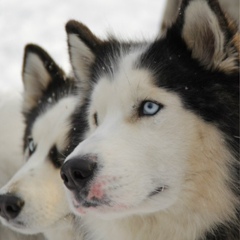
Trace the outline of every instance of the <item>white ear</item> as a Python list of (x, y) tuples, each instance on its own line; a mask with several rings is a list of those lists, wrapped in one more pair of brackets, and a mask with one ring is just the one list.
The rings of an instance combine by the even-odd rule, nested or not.
[(49, 74), (46, 70), (42, 61), (39, 57), (39, 56), (34, 53), (28, 53), (25, 59), (25, 63), (23, 71), (24, 95), (24, 107), (23, 105), (24, 110), (26, 110), (32, 108), (35, 104), (38, 99), (42, 96), (42, 90), (46, 88), (51, 78)]
[(30, 109), (36, 105), (49, 85), (53, 80), (59, 81), (60, 79), (64, 79), (65, 75), (63, 71), (58, 66), (45, 50), (38, 46), (33, 44), (30, 44), (25, 47), (24, 60), (22, 72), (22, 78), (24, 86), (24, 92), (23, 111), (26, 112)]
[(46, 88), (46, 87), (51, 79), (50, 75), (49, 74), (46, 70), (41, 59), (40, 60), (39, 56), (34, 53), (29, 53), (26, 57), (25, 65), (23, 73), (23, 80), (26, 94), (38, 94), (39, 90)]
[(68, 44), (69, 50), (70, 60), (73, 70), (76, 79), (77, 79), (79, 88), (83, 94), (89, 90), (91, 86), (91, 75), (92, 67), (95, 61), (96, 57), (96, 53), (99, 47), (103, 42), (98, 38), (83, 24), (77, 21), (71, 20), (66, 25), (66, 30), (68, 37)]
[(90, 86), (90, 76), (91, 74), (90, 69), (95, 60), (95, 56), (88, 46), (75, 34), (68, 34), (68, 38), (69, 50), (71, 64), (74, 72), (75, 76), (80, 84), (79, 85), (80, 89), (84, 91), (88, 91)]
[(230, 43), (226, 36), (228, 33), (225, 32), (227, 26), (227, 22), (218, 4), (214, 1), (210, 4), (217, 4), (213, 7), (211, 7), (207, 0), (191, 0), (184, 11), (184, 20), (182, 32), (182, 36), (186, 43), (188, 47), (192, 52), (192, 57), (198, 60), (202, 65), (208, 69), (218, 69), (222, 70), (226, 72), (230, 72), (236, 69), (236, 51), (231, 41)]

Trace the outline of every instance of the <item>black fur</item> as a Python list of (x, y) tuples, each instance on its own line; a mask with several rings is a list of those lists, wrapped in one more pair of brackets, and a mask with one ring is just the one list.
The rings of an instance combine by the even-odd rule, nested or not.
[(71, 117), (71, 125), (72, 127), (69, 133), (68, 138), (68, 142), (70, 143), (68, 147), (65, 151), (64, 154), (65, 156), (69, 155), (80, 142), (84, 140), (85, 134), (86, 132), (89, 128), (87, 117), (87, 111), (89, 104), (89, 100), (87, 97), (84, 101), (83, 99), (83, 104), (79, 104), (75, 111)]

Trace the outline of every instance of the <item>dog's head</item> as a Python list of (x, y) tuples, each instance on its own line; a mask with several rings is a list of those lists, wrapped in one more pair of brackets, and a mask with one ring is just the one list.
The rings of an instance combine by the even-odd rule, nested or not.
[[(193, 0), (183, 2), (176, 23), (167, 31), (166, 36), (151, 43), (124, 43), (112, 38), (106, 41), (100, 40), (83, 24), (71, 20), (67, 25), (68, 39), (70, 56), (75, 76), (80, 79), (80, 87), (86, 95), (86, 120), (88, 124), (87, 136), (67, 158), (61, 173), (66, 186), (73, 211), (79, 214), (92, 213), (102, 217), (149, 213), (177, 206), (174, 211), (199, 210), (212, 220), (213, 213), (229, 207), (236, 199), (228, 186), (229, 178), (227, 163), (232, 157), (226, 144), (236, 149), (238, 121), (237, 113), (238, 93), (238, 52), (236, 44), (236, 30), (230, 27), (216, 1)], [(214, 203), (220, 199), (224, 191), (224, 202)], [(232, 209), (225, 215), (231, 215)]]
[(70, 123), (71, 119), (70, 117), (74, 110), (77, 101), (75, 101), (75, 84), (73, 79), (66, 77), (64, 73), (44, 50), (35, 45), (27, 45), (25, 51), (23, 69), (24, 97), (22, 110), (25, 120), (25, 130), (23, 139), (24, 153), (26, 158), (26, 162), (23, 166), (0, 191), (0, 217), (3, 223), (17, 231), (24, 233), (36, 233), (46, 231), (62, 220), (70, 214), (61, 180), (59, 176), (60, 167), (69, 152), (68, 145), (68, 135), (71, 130)]

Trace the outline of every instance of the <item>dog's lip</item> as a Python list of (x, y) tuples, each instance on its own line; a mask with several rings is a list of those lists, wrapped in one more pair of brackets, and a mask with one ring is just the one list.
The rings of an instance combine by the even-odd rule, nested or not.
[[(24, 221), (14, 220), (8, 220), (4, 219), (5, 225), (11, 227), (18, 229), (24, 229), (28, 227), (28, 226)], [(55, 221), (52, 225), (53, 225), (59, 222), (59, 221), (71, 219), (74, 219), (75, 215), (71, 213), (67, 213), (67, 214), (62, 217), (61, 217)]]
[(15, 223), (14, 221), (14, 225), (24, 227), (25, 226), (24, 222), (20, 221), (16, 221)]
[[(74, 194), (73, 199), (73, 204), (75, 208), (86, 208), (84, 209), (91, 208), (95, 208), (105, 206), (111, 207), (111, 201), (105, 198), (101, 199), (94, 199), (88, 200), (80, 194)], [(156, 195), (161, 194), (166, 191), (169, 187), (166, 185), (160, 185), (159, 187), (155, 188), (155, 190), (151, 192), (148, 196), (148, 197), (152, 197)]]
[(158, 187), (153, 191), (149, 194), (149, 197), (155, 196), (155, 195), (159, 194), (168, 189), (168, 186), (164, 185), (162, 185)]
[(15, 228), (17, 229), (26, 227), (26, 225), (23, 221), (9, 220), (4, 219), (4, 223), (5, 221), (4, 225)]
[(103, 199), (99, 200), (98, 199), (88, 200), (82, 198), (81, 200), (78, 198), (74, 197), (73, 202), (73, 204), (75, 208), (79, 208), (82, 207), (87, 209), (88, 208), (95, 208), (103, 206), (110, 206), (110, 205), (109, 201)]

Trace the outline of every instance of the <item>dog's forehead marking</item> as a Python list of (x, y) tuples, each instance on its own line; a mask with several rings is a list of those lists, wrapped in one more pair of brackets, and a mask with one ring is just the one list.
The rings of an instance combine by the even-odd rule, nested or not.
[(169, 94), (167, 91), (162, 88), (157, 87), (155, 81), (154, 76), (152, 70), (145, 67), (140, 67), (138, 63), (142, 55), (148, 46), (144, 48), (140, 48), (128, 54), (124, 55), (124, 53), (118, 62), (118, 67), (116, 73), (112, 76), (104, 75), (100, 77), (93, 91), (92, 98), (92, 105), (95, 110), (99, 108), (106, 111), (108, 107), (113, 113), (115, 108), (116, 110), (116, 105), (122, 105), (126, 110), (126, 105), (130, 109), (134, 108), (144, 100), (155, 100), (160, 102), (158, 103), (174, 105), (181, 107), (182, 104), (179, 98), (173, 93)]
[[(106, 75), (101, 76), (99, 80), (94, 89), (92, 97), (93, 102), (99, 102), (99, 100), (106, 101), (107, 103), (107, 99), (111, 99), (111, 101), (117, 100), (119, 98), (124, 98), (128, 95), (131, 96), (136, 97), (137, 91), (138, 90), (146, 87), (148, 82), (152, 80), (150, 72), (144, 69), (137, 68), (137, 64), (140, 56), (144, 52), (145, 48), (138, 48), (127, 54), (122, 53), (121, 57), (119, 57), (117, 65), (118, 65), (117, 70), (112, 76)], [(127, 94), (130, 90), (131, 94)], [(103, 95), (102, 92), (107, 93)]]
[(71, 114), (73, 113), (75, 108), (78, 101), (76, 100), (74, 96), (70, 96), (60, 100), (57, 104), (48, 110), (39, 117), (34, 124), (32, 130), (32, 135), (34, 140), (38, 147), (43, 146), (50, 148), (54, 145), (64, 148), (63, 143), (66, 139), (67, 134), (70, 129), (70, 122), (69, 124)]

